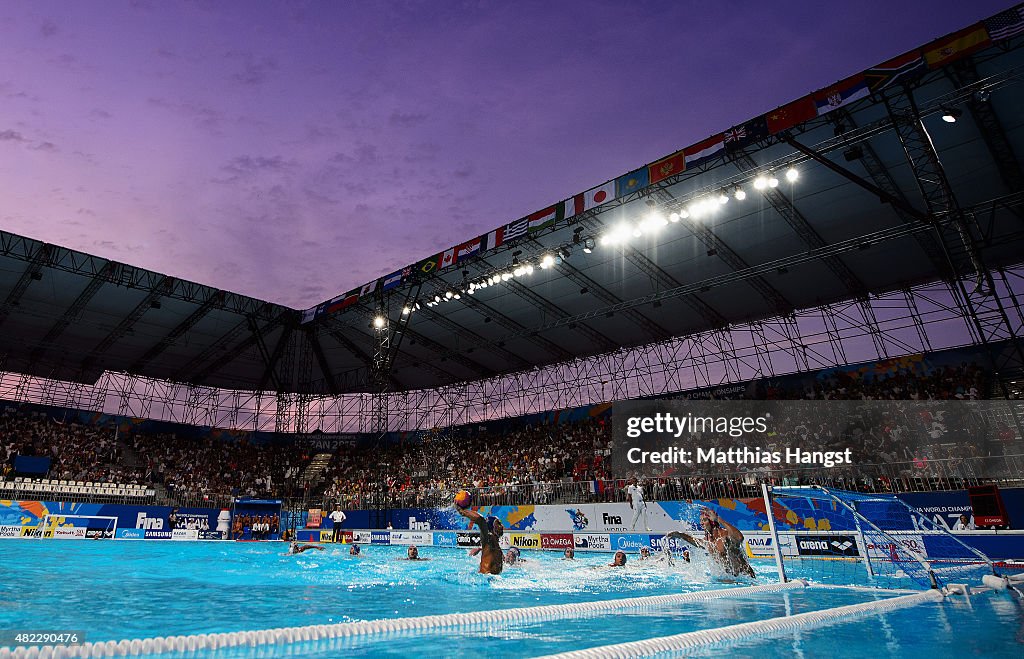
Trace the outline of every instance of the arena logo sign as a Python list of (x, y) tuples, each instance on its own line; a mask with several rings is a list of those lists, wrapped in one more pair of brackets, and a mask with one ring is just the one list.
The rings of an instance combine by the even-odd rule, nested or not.
[(796, 538), (799, 555), (822, 556), (859, 556), (855, 538), (847, 535), (838, 535), (836, 536), (801, 536)]
[(546, 550), (553, 549), (565, 549), (574, 547), (574, 540), (572, 534), (541, 534), (541, 548)]
[(611, 546), (610, 541), (610, 536), (607, 534), (574, 534), (575, 547), (578, 549), (602, 551), (610, 550)]
[(91, 539), (112, 539), (114, 536), (114, 532), (112, 529), (104, 528), (86, 528), (86, 538)]
[(479, 547), (481, 542), (479, 533), (457, 532), (457, 545), (460, 547)]

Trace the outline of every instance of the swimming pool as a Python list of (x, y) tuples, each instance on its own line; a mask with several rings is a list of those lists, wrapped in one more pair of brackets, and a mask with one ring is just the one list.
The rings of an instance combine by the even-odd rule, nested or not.
[[(749, 586), (753, 582), (726, 584), (708, 575), (703, 565), (648, 566), (633, 559), (625, 568), (606, 568), (608, 554), (577, 554), (577, 561), (563, 561), (557, 553), (529, 552), (524, 566), (510, 568), (498, 578), (476, 574), (477, 560), (456, 549), (424, 548), (421, 554), (431, 560), (415, 563), (403, 560), (405, 547), (364, 545), (362, 557), (348, 556), (348, 546), (327, 546), (325, 551), (288, 556), (282, 543), (154, 542), (106, 542), (13, 540), (0, 543), (3, 571), (0, 581), (0, 629), (81, 630), (89, 641), (97, 641), (279, 628), (595, 601)], [(195, 655), (220, 657), (283, 656), (335, 657), (341, 651), (369, 656), (406, 656), (422, 652), (434, 656), (537, 656), (784, 616), (889, 597), (890, 593), (809, 588), (696, 602), (648, 610), (504, 624), (259, 647), (236, 647)], [(852, 654), (905, 655), (926, 647), (932, 657), (972, 651), (989, 656), (1021, 656), (1021, 609), (1007, 594), (974, 597), (968, 609), (963, 601), (950, 600), (853, 620), (821, 631), (803, 631), (738, 645), (743, 655), (790, 656), (795, 652), (817, 657), (841, 638)], [(775, 581), (774, 567), (765, 562), (756, 564), (759, 584)]]

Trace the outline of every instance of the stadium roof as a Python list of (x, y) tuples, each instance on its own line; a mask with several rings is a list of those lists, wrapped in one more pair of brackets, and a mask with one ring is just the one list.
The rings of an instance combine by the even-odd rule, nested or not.
[[(504, 244), (490, 250), (486, 235), (461, 246), (466, 255), (460, 261), (457, 247), (305, 312), (230, 293), (7, 233), (0, 234), (0, 369), (93, 384), (105, 369), (219, 388), (328, 394), (368, 391), (380, 334), (371, 321), (383, 311), (393, 329), (390, 390), (428, 389), (612, 351), (949, 277), (948, 260), (936, 238), (935, 223), (893, 121), (912, 121), (914, 111), (898, 84), (885, 86), (897, 74), (912, 82), (914, 104), (930, 134), (957, 203), (965, 211), (987, 268), (1022, 262), (1024, 177), (1017, 154), (1024, 150), (1024, 36), (1010, 37), (993, 43), (993, 25), (982, 22), (553, 206), (552, 219), (537, 217), (532, 230), (512, 239), (523, 221), (503, 226)], [(533, 265), (534, 272), (475, 289), (469, 286)], [(778, 188), (755, 189), (755, 179), (779, 178)], [(675, 220), (640, 224), (653, 213)], [(800, 177), (792, 183), (784, 175), (792, 166)], [(557, 261), (542, 269), (539, 263), (546, 254)], [(743, 201), (732, 196), (737, 187), (747, 194)], [(608, 199), (587, 199), (604, 189)], [(579, 201), (581, 213), (564, 209)], [(408, 317), (401, 310), (420, 304)]]

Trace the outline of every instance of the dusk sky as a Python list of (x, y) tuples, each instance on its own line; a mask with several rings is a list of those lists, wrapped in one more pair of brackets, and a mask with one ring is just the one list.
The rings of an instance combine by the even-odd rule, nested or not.
[(1011, 6), (1010, 0), (747, 2), (482, 2), (163, 2), (7, 2), (0, 10), (0, 229), (298, 308), (314, 304), (611, 178), (904, 51)]

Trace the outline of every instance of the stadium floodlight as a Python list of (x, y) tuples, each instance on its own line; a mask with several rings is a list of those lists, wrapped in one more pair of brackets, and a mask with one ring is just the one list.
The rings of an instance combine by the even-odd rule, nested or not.
[(414, 305), (414, 310), (418, 311), (419, 309), (420, 311), (421, 307), (419, 303), (417, 301)]
[(402, 310), (402, 315), (408, 315), (413, 310), (408, 306), (404, 306)]
[(787, 180), (791, 183), (797, 181), (799, 177), (799, 173), (797, 169), (791, 166), (786, 172), (785, 176)]
[(724, 189), (720, 191), (717, 199), (719, 204), (723, 205), (729, 202), (729, 196)]
[(688, 210), (684, 208), (683, 208), (679, 210), (679, 216), (681, 219), (685, 219), (689, 218), (690, 214)]
[(733, 191), (733, 195), (736, 200), (741, 201), (746, 198), (746, 193), (740, 186), (735, 186)]
[(524, 269), (526, 275), (530, 275), (533, 274), (534, 270), (534, 266), (531, 264), (527, 264)]
[(453, 296), (453, 297), (455, 300), (459, 300), (460, 298), (460, 294), (456, 293)]
[(583, 250), (586, 255), (592, 253), (595, 246), (595, 242), (593, 238), (587, 238), (584, 242)]
[(503, 281), (507, 281), (511, 279), (512, 279), (513, 275), (511, 272), (506, 272), (501, 275), (501, 280)]
[(475, 293), (474, 287), (473, 289), (472, 287), (467, 290), (467, 294), (472, 295)]
[(942, 120), (948, 123), (955, 123), (962, 115), (962, 109), (944, 107), (941, 109), (942, 113)]
[(677, 223), (680, 219), (680, 214), (677, 212), (672, 212), (669, 216), (669, 221), (673, 223)]
[(454, 294), (452, 291), (446, 291), (444, 297), (449, 300), (453, 298)]
[(439, 296), (435, 295), (434, 300), (433, 300), (435, 304), (440, 303), (441, 299)]
[(377, 329), (383, 329), (387, 323), (386, 319), (382, 316), (376, 316), (373, 320), (373, 326)]
[(615, 240), (614, 235), (610, 234), (607, 234), (602, 236), (600, 240), (600, 244), (604, 246), (614, 244)]
[(773, 173), (768, 179), (768, 185), (770, 188), (774, 188), (778, 187), (779, 183), (778, 179)]
[(753, 185), (756, 190), (765, 190), (768, 186), (768, 179), (764, 175), (760, 175), (754, 179)]
[(554, 256), (550, 254), (545, 254), (542, 258), (540, 262), (540, 266), (543, 270), (549, 268), (554, 265)]
[(633, 237), (641, 237), (643, 233), (642, 229), (638, 226), (633, 229), (632, 234)]

